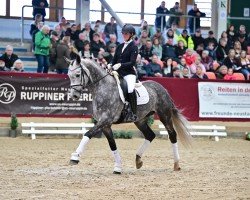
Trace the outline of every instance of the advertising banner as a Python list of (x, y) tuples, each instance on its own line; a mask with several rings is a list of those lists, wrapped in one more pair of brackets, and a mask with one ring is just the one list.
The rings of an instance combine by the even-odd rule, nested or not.
[(213, 82), (198, 82), (199, 104), (199, 117), (212, 118), (250, 118), (250, 83), (235, 83)]
[(82, 98), (78, 101), (74, 101), (70, 99), (69, 90), (70, 83), (68, 78), (63, 78), (60, 76), (50, 76), (46, 77), (32, 76), (19, 76), (13, 75), (15, 76), (0, 76), (0, 114), (9, 114), (12, 112), (23, 115), (49, 115), (53, 116), (62, 115), (75, 115), (79, 116), (92, 114), (92, 97), (86, 89), (83, 93)]

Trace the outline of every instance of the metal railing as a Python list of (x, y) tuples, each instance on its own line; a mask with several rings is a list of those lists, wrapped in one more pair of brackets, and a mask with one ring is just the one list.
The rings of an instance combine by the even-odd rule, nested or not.
[[(24, 37), (24, 9), (28, 7), (36, 8), (40, 8), (41, 7), (37, 7), (30, 5), (25, 5), (23, 6), (22, 7), (21, 23), (21, 45), (23, 45)], [(62, 10), (69, 10), (80, 11), (80, 9), (67, 8), (63, 8), (48, 6), (50, 7), (45, 7), (49, 9)]]

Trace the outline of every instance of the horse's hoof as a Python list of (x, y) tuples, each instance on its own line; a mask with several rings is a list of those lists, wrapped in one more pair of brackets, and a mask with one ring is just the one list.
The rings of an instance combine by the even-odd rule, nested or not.
[(72, 165), (77, 165), (79, 162), (79, 160), (70, 160), (69, 164)]
[(179, 165), (179, 162), (175, 162), (174, 165), (174, 171), (180, 171), (181, 169)]
[(141, 161), (141, 157), (137, 155), (136, 156), (136, 168), (139, 169), (143, 166), (143, 161)]
[(119, 167), (115, 167), (113, 171), (113, 174), (121, 174), (122, 173), (122, 169)]
[(117, 171), (113, 171), (113, 174), (121, 174), (121, 172)]

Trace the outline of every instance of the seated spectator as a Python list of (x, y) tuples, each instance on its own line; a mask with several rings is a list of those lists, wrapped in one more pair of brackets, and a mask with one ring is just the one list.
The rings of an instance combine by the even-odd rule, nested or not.
[(184, 42), (181, 40), (180, 40), (177, 45), (177, 47), (175, 47), (175, 53), (178, 59), (181, 59), (182, 58), (186, 51), (186, 47), (184, 47)]
[(71, 27), (70, 26), (70, 23), (67, 21), (65, 17), (61, 17), (61, 19), (59, 23), (59, 27), (60, 26), (62, 31), (65, 32), (66, 32), (67, 28)]
[(214, 37), (214, 33), (211, 29), (208, 33), (208, 37), (204, 39), (206, 40), (204, 42), (205, 48), (208, 46), (209, 42), (213, 42), (215, 47), (217, 47), (218, 43), (216, 38)]
[(168, 41), (168, 39), (173, 39), (173, 45), (177, 45), (177, 42), (178, 38), (174, 37), (174, 33), (172, 29), (171, 28), (167, 30), (166, 36), (166, 40), (164, 41)]
[(178, 67), (174, 67), (172, 70), (172, 73), (167, 74), (167, 77), (178, 78), (183, 78), (181, 72), (181, 71)]
[(228, 56), (227, 56), (223, 62), (223, 65), (227, 66), (227, 68), (233, 68), (234, 73), (235, 72), (239, 72), (241, 71), (241, 67), (240, 64), (239, 59), (237, 59), (235, 55), (235, 51), (234, 49), (230, 49), (229, 52)]
[(236, 34), (237, 38), (239, 38), (241, 36), (245, 38), (247, 38), (248, 35), (246, 29), (245, 25), (240, 25), (239, 29)]
[(65, 57), (69, 59), (71, 59), (70, 56), (70, 49), (68, 45), (68, 41), (69, 42), (67, 37), (63, 37), (62, 41), (58, 44), (56, 48), (57, 56), (55, 67), (58, 74), (66, 74), (68, 73), (68, 69), (69, 65), (68, 64), (65, 60)]
[(117, 36), (114, 34), (110, 34), (109, 39), (109, 40), (106, 44), (106, 48), (108, 49), (110, 45), (111, 44), (115, 44), (117, 46), (120, 44), (117, 40)]
[(64, 37), (65, 33), (65, 30), (64, 32), (59, 24), (58, 24), (54, 26), (54, 30), (57, 34), (60, 40)]
[(194, 50), (197, 50), (198, 45), (203, 44), (204, 45), (205, 44), (205, 40), (202, 36), (201, 31), (200, 29), (197, 29), (195, 33), (192, 37), (192, 38), (194, 45)]
[(223, 65), (222, 66), (221, 65), (215, 74), (216, 75), (216, 79), (224, 79), (224, 78), (227, 74), (228, 73), (228, 69), (227, 66)]
[(105, 68), (106, 67), (108, 63), (106, 59), (105, 60), (105, 56), (104, 56), (106, 52), (100, 51), (98, 54), (97, 59), (97, 63), (98, 63), (100, 67)]
[(157, 55), (160, 60), (162, 57), (162, 47), (159, 42), (158, 38), (154, 38), (153, 41), (153, 53)]
[(154, 38), (158, 38), (160, 44), (163, 45), (165, 42), (165, 40), (160, 29), (156, 29), (156, 33), (151, 37), (152, 42)]
[(86, 22), (84, 27), (81, 31), (85, 36), (85, 40), (88, 40), (89, 42), (93, 41), (93, 34), (95, 33), (93, 29), (91, 28), (91, 24), (88, 22)]
[(110, 33), (111, 34), (115, 34), (116, 36), (117, 37), (118, 37), (117, 28), (117, 24), (115, 22), (115, 18), (113, 17), (111, 17), (110, 20), (111, 21), (107, 23), (104, 28), (104, 32), (103, 32), (105, 36), (105, 40), (103, 41), (108, 42), (109, 40)]
[[(225, 75), (223, 79), (226, 80), (236, 80), (236, 77), (234, 76), (233, 69), (231, 68), (227, 70), (227, 74)], [(227, 68), (226, 67), (226, 69), (227, 69)]]
[(197, 57), (197, 56), (196, 52), (192, 49), (187, 49), (185, 55), (184, 53), (183, 57), (186, 61), (186, 65), (189, 67), (194, 63)]
[(172, 24), (171, 28), (174, 34), (174, 40), (177, 41), (178, 41), (178, 37), (182, 34), (181, 33), (178, 29), (178, 25), (176, 23), (172, 23)]
[(244, 76), (246, 80), (249, 80), (250, 78), (250, 61), (247, 57), (246, 51), (243, 50), (240, 55), (239, 62), (240, 62), (241, 72)]
[(157, 55), (153, 55), (152, 57), (152, 61), (146, 66), (145, 67), (146, 72), (147, 70), (147, 75), (153, 77), (161, 77), (163, 76), (161, 71), (161, 67), (158, 63), (158, 59)]
[(235, 50), (235, 56), (236, 58), (240, 58), (240, 55), (242, 50), (241, 43), (239, 41), (235, 41), (233, 49)]
[(173, 39), (168, 39), (166, 45), (165, 43), (162, 47), (162, 60), (166, 60), (165, 59), (170, 57), (173, 58), (177, 58), (176, 51), (175, 49), (177, 48), (173, 45)]
[(213, 42), (209, 42), (208, 46), (204, 48), (206, 49), (204, 50), (208, 50), (209, 54), (210, 57), (214, 60), (216, 60), (216, 54), (215, 49), (216, 51), (215, 46)]
[(215, 51), (216, 56), (216, 60), (220, 63), (223, 63), (224, 59), (227, 57), (228, 51), (226, 44), (226, 43), (225, 39), (221, 38), (219, 41), (219, 45), (217, 47)]
[(5, 63), (5, 68), (6, 66), (7, 70), (11, 70), (11, 66), (12, 68), (14, 63), (18, 58), (18, 55), (14, 54), (13, 51), (13, 47), (11, 45), (7, 45), (5, 51), (5, 53), (0, 57), (2, 61), (3, 60)]
[(183, 78), (191, 78), (191, 76), (190, 69), (188, 67), (184, 67), (181, 72)]
[(203, 50), (201, 58), (201, 62), (204, 66), (207, 72), (208, 71), (213, 71), (213, 59), (209, 56), (209, 52), (207, 50)]
[(137, 45), (139, 49), (143, 46), (147, 44), (145, 43), (149, 40), (151, 40), (148, 36), (146, 31), (144, 29), (141, 33), (141, 35), (136, 42)]
[(148, 25), (147, 21), (146, 21), (142, 19), (141, 21), (141, 25), (138, 31), (138, 37), (140, 37), (142, 32), (145, 31), (146, 31), (147, 35), (147, 37), (151, 38), (153, 36), (154, 32), (152, 27)]
[[(178, 16), (183, 15), (183, 11), (182, 10), (180, 7), (180, 6), (179, 2), (175, 2), (175, 3), (174, 7), (170, 9), (170, 14), (172, 14)], [(168, 23), (170, 27), (171, 27), (174, 22), (176, 24), (179, 25), (180, 19), (180, 17), (170, 17), (169, 19), (169, 23)]]
[(195, 71), (196, 71), (195, 74), (192, 75), (191, 78), (206, 79), (208, 79), (208, 77), (204, 72), (201, 66), (199, 65), (197, 65)]
[(206, 71), (205, 67), (204, 66), (201, 62), (201, 58), (198, 56), (195, 61), (190, 67), (191, 74), (195, 74), (196, 72), (197, 67), (200, 67), (201, 68), (203, 73), (207, 72)]
[(95, 58), (97, 58), (100, 51), (105, 52), (106, 47), (104, 43), (102, 42), (99, 34), (98, 33), (94, 33), (93, 37), (93, 41), (91, 42), (90, 43), (90, 50), (93, 54)]
[(245, 51), (249, 50), (248, 49), (248, 42), (246, 38), (248, 38), (244, 35), (240, 35), (238, 38), (238, 42), (239, 41), (241, 45), (241, 49)]
[(143, 61), (140, 54), (138, 54), (137, 57), (136, 62), (136, 66), (135, 66), (136, 68), (138, 79), (140, 79), (145, 76), (147, 76), (147, 70), (146, 72), (145, 68), (148, 63), (143, 62)]
[(172, 74), (173, 65), (173, 61), (172, 58), (168, 58), (163, 61), (162, 75), (165, 77), (169, 76), (169, 74)]
[(227, 41), (226, 47), (227, 45), (227, 49), (228, 49), (232, 48), (230, 47), (234, 45), (232, 44), (230, 44), (230, 42), (228, 38), (228, 35), (226, 31), (224, 31), (221, 33), (221, 37), (219, 37), (225, 39), (226, 43)]
[(96, 33), (98, 33), (103, 40), (104, 42), (105, 38), (105, 34), (103, 33), (103, 29), (101, 27), (101, 22), (102, 21), (98, 20), (95, 22), (94, 31)]
[(66, 33), (65, 31), (65, 35), (70, 36), (70, 39), (73, 41), (77, 40), (78, 38), (79, 40), (79, 36), (80, 32), (81, 31), (77, 30), (77, 28), (76, 24), (72, 24), (70, 28), (67, 28)]
[(83, 47), (85, 43), (87, 40), (85, 39), (85, 35), (83, 33), (79, 33), (78, 38), (79, 39), (75, 40), (74, 45), (75, 47), (78, 51), (79, 53), (82, 49), (83, 51)]
[(114, 57), (114, 56), (117, 46), (115, 43), (111, 43), (108, 47), (108, 51), (110, 55), (109, 54), (109, 58), (108, 63), (111, 63)]
[(90, 42), (89, 41), (85, 41), (83, 45), (83, 47), (81, 51), (79, 53), (80, 57), (85, 58), (89, 58), (90, 59), (94, 58), (94, 56), (92, 52), (90, 50)]
[(184, 67), (187, 67), (185, 58), (182, 57), (180, 60), (180, 61), (177, 66), (181, 71)]
[(14, 63), (12, 68), (11, 69), (12, 72), (24, 72), (24, 66), (23, 62), (19, 59), (17, 59)]
[(7, 67), (6, 69), (5, 62), (1, 57), (0, 59), (0, 71), (10, 71)]
[(204, 49), (204, 44), (200, 44), (197, 46), (196, 53), (200, 56), (201, 56)]
[(139, 50), (139, 53), (141, 56), (143, 58), (149, 62), (150, 62), (153, 55), (153, 48), (152, 43), (150, 39), (149, 38), (146, 42), (146, 44), (142, 46)]
[(230, 25), (227, 30), (226, 32), (228, 37), (228, 41), (229, 47), (230, 49), (234, 47), (233, 46), (234, 43), (237, 39), (236, 33), (234, 25)]
[(184, 46), (189, 49), (194, 49), (194, 44), (191, 36), (188, 35), (188, 32), (185, 28), (182, 32), (182, 33), (178, 38), (178, 43), (181, 39), (184, 43)]

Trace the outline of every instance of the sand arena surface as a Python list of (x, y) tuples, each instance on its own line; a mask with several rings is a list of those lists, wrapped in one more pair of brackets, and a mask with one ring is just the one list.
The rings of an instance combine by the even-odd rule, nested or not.
[(202, 139), (194, 139), (193, 149), (187, 150), (180, 144), (181, 167), (183, 169), (179, 172), (173, 172), (173, 161), (171, 145), (169, 141), (164, 139), (156, 139), (144, 155), (143, 159), (144, 165), (140, 170), (136, 170), (134, 161), (136, 150), (143, 141), (142, 137), (130, 140), (118, 139), (117, 144), (123, 160), (123, 175), (112, 175), (113, 165), (113, 160), (107, 142), (105, 138), (97, 139), (92, 139), (88, 145), (85, 153), (81, 158), (81, 162), (76, 166), (68, 166), (70, 155), (75, 149), (79, 143), (81, 139), (42, 139), (32, 140), (26, 137), (19, 137), (17, 138), (0, 138), (0, 144), (1, 148), (0, 155), (0, 199), (4, 200), (11, 199), (40, 199), (53, 200), (58, 199), (111, 200), (129, 200), (133, 199), (144, 200), (155, 199), (153, 200), (178, 199), (195, 199), (199, 200), (208, 199), (250, 199), (250, 142), (242, 139), (222, 139), (218, 142), (213, 141), (206, 138)]

